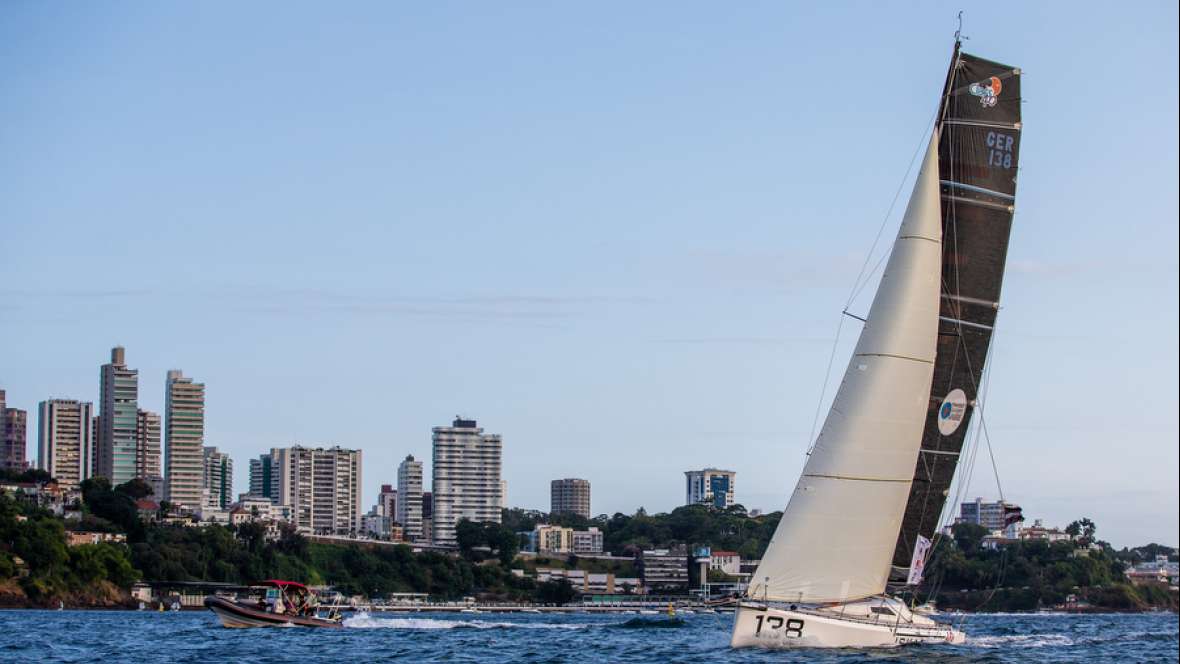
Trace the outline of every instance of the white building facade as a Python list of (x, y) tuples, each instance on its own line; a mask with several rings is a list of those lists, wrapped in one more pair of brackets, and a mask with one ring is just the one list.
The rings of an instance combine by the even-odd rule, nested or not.
[(395, 505), (395, 521), (401, 525), (404, 538), (408, 541), (421, 541), (423, 534), (423, 469), (422, 462), (415, 460), (412, 455), (408, 455), (399, 465), (398, 474), (397, 499)]
[(435, 427), (432, 431), (432, 443), (433, 542), (438, 545), (455, 546), (455, 526), (464, 518), (474, 522), (500, 522), (503, 502), (501, 478), (502, 462), (502, 440), (499, 434), (485, 434), (475, 420), (456, 418), (450, 427)]
[(272, 498), (276, 504), (290, 506), (292, 522), (302, 533), (328, 535), (353, 535), (363, 531), (361, 497), (362, 475), (362, 456), (360, 450), (343, 449), (337, 446), (329, 448), (311, 448), (298, 445), (288, 448), (275, 448), (271, 450), (271, 472), (277, 476), (277, 497)]
[(227, 511), (233, 502), (232, 482), (233, 478), (233, 462), (227, 453), (219, 451), (217, 447), (205, 447), (203, 451), (203, 499), (205, 506)]
[(686, 471), (686, 505), (706, 504), (719, 509), (723, 509), (735, 504), (735, 488), (736, 472), (712, 468), (706, 468), (702, 470)]
[(92, 438), (92, 421), (94, 410), (93, 403), (61, 399), (53, 399), (40, 402), (38, 410), (38, 444), (37, 467), (48, 472), (63, 488), (74, 489), (84, 480), (90, 478), (95, 462), (96, 442)]
[(183, 375), (181, 370), (169, 370), (167, 374), (165, 387), (164, 466), (165, 499), (181, 509), (196, 510), (202, 506), (202, 492), (204, 476), (204, 441), (205, 385)]

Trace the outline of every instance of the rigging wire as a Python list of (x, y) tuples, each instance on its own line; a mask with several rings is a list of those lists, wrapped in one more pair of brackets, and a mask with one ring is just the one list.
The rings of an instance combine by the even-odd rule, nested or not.
[[(948, 173), (955, 173), (955, 161), (957, 157), (955, 134), (957, 127), (953, 125), (946, 125), (945, 120), (951, 112), (951, 103), (957, 104), (958, 100), (953, 98), (951, 94), (960, 68), (961, 58), (959, 36), (956, 32), (955, 58), (939, 105), (940, 118), (944, 123), (939, 134), (940, 148), (945, 142), (948, 156), (947, 161)], [(945, 257), (948, 226), (953, 232), (955, 244), (954, 255), (958, 255), (957, 243), (956, 200), (952, 197), (946, 214), (942, 217), (941, 258), (945, 263)], [(930, 494), (930, 484), (928, 481), (922, 500), (922, 509), (918, 517), (919, 532), (922, 523), (926, 520)], [(940, 300), (939, 305), (941, 310), (943, 293), (951, 291), (940, 271)], [(920, 441), (919, 446), (919, 462), (926, 466), (928, 480), (932, 478), (933, 472), (921, 452), (922, 446)], [(938, 527), (941, 514), (936, 516), (936, 527), (932, 535), (932, 540), (937, 540)], [(956, 274), (954, 293), (958, 295), (957, 259), (954, 263)], [(963, 345), (960, 328), (955, 354)], [(952, 366), (947, 378), (953, 377), (955, 372)], [(911, 501), (915, 495), (911, 486)], [(932, 551), (927, 553), (927, 557), (933, 555)], [(935, 459), (934, 465), (940, 463)], [(956, 314), (955, 319), (961, 318)], [(914, 550), (910, 550), (911, 557)]]
[[(865, 258), (840, 315), (830, 353), (821, 390), (808, 440), (807, 457), (811, 454), (817, 442), (816, 437), (818, 422), (826, 396), (826, 391), (831, 379), (831, 373), (840, 340), (845, 318), (849, 308), (889, 254), (887, 252), (882, 255), (869, 273), (865, 272), (879, 244), (884, 231), (913, 169), (914, 164), (925, 143), (920, 137), (917, 147), (912, 155), (904, 175), (899, 183)], [(933, 114), (923, 125), (922, 136), (928, 134), (933, 123), (937, 117), (938, 111)]]
[[(980, 447), (979, 443), (981, 435), (987, 446), (1001, 504), (1004, 499), (994, 452), (987, 433), (984, 409), (985, 395), (990, 385), (992, 363), (985, 360), (980, 381), (976, 381), (969, 351), (965, 349), (961, 312), (956, 310), (954, 317), (958, 343), (956, 350), (963, 350), (963, 356), (975, 396), (975, 408), (979, 416), (974, 432), (974, 441), (967, 435), (963, 436), (966, 443), (960, 450), (959, 477), (952, 505), (960, 503), (970, 484)], [(994, 585), (987, 596), (978, 608), (981, 608), (991, 601), (1001, 585), (1006, 572), (1007, 556), (1006, 550), (1001, 557), (1001, 566)], [(958, 255), (957, 242), (958, 238), (956, 201), (951, 199), (948, 219), (954, 245), (954, 255)], [(957, 260), (953, 267), (953, 286), (944, 282), (944, 288), (949, 292), (960, 294), (960, 277)], [(937, 536), (927, 557), (932, 558), (946, 538)], [(941, 513), (936, 523), (935, 534), (941, 533), (946, 524), (946, 517)], [(994, 321), (988, 351), (990, 356), (994, 357), (995, 335)], [(952, 133), (949, 139), (950, 159), (953, 163), (955, 142), (953, 138), (954, 127), (950, 127)], [(937, 597), (944, 579), (940, 577), (930, 596)], [(925, 519), (926, 502), (924, 500), (921, 520)], [(960, 622), (960, 626), (966, 623), (965, 615)], [(956, 43), (960, 37), (960, 33), (956, 32)]]
[(871, 271), (866, 274), (865, 270), (877, 248), (889, 219), (894, 210), (919, 154), (926, 143), (922, 138), (928, 135), (938, 115), (937, 109), (924, 124), (922, 133), (910, 160), (904, 175), (895, 192), (870, 248), (866, 254), (865, 259), (855, 280), (851, 293), (845, 304), (845, 312), (861, 292), (889, 254), (888, 252), (883, 253)]

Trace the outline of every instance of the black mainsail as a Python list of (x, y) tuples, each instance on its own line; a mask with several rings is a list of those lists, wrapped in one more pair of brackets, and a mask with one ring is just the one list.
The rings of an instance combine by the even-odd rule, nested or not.
[(939, 173), (943, 230), (942, 296), (936, 360), (921, 447), (892, 565), (899, 571), (909, 567), (918, 537), (933, 539), (955, 472), (975, 405), (997, 315), (1014, 206), (1021, 127), (1020, 69), (960, 52), (957, 42), (940, 109)]

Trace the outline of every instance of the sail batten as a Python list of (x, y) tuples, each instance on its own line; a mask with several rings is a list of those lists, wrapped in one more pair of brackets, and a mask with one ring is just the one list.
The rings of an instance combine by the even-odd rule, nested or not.
[(904, 519), (896, 541), (893, 563), (904, 579), (917, 542), (935, 537), (972, 419), (997, 317), (1008, 242), (1013, 219), (1021, 135), (1021, 74), (1018, 68), (959, 52), (956, 48), (940, 113), (939, 170), (943, 247), (938, 347), (921, 442), (920, 462), (916, 464)]

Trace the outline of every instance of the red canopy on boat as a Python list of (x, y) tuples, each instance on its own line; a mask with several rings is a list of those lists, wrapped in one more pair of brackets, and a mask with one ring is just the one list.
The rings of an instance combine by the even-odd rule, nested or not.
[(301, 583), (291, 581), (270, 579), (272, 580), (264, 580), (262, 583), (268, 585), (273, 585), (280, 588), (292, 587), (307, 590), (307, 587)]

